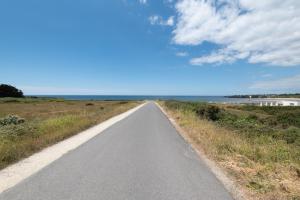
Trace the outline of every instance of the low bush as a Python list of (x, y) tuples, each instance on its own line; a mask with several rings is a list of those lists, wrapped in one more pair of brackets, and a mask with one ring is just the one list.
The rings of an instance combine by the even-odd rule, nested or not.
[(265, 123), (268, 123), (269, 125), (273, 125), (275, 126), (280, 125), (285, 128), (289, 126), (295, 126), (300, 128), (300, 107), (296, 107), (290, 106), (292, 107), (287, 106), (283, 107), (278, 107), (272, 106), (274, 107), (266, 106), (261, 106), (263, 107), (257, 106), (251, 106), (247, 105), (245, 106), (241, 106), (234, 108), (237, 109), (268, 115), (271, 116), (265, 119)]
[(220, 108), (214, 105), (204, 105), (206, 104), (203, 105), (196, 109), (196, 114), (200, 117), (205, 118), (209, 120), (215, 121), (220, 119), (220, 110), (221, 112)]
[(247, 116), (247, 119), (252, 120), (258, 121), (257, 120), (259, 119), (257, 115), (255, 114), (249, 114), (251, 115)]
[(284, 112), (279, 115), (276, 115), (276, 117), (277, 121), (285, 126), (285, 127), (290, 126), (295, 126), (300, 128), (300, 112), (293, 112), (289, 111), (291, 112)]
[(13, 124), (15, 125), (20, 124), (25, 122), (25, 119), (18, 117), (20, 116), (14, 115), (10, 115), (6, 117), (0, 119), (0, 126), (4, 126)]
[(286, 130), (287, 131), (282, 132), (281, 137), (284, 140), (289, 144), (291, 144), (295, 143), (295, 144), (300, 146), (300, 129), (298, 128), (292, 127)]
[(242, 106), (233, 106), (233, 108), (248, 111), (254, 111), (258, 113), (262, 113), (272, 115), (277, 115), (283, 112), (291, 111), (292, 112), (296, 111), (300, 111), (300, 109), (299, 107), (289, 106), (283, 106), (285, 107), (279, 106), (261, 106), (249, 105), (246, 105)]

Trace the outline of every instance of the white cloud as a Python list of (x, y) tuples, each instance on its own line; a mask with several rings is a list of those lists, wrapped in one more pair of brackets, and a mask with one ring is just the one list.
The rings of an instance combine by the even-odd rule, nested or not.
[(216, 63), (214, 64), (228, 63), (232, 63), (237, 59), (242, 59), (246, 57), (247, 57), (248, 54), (246, 53), (241, 53), (233, 51), (231, 51), (227, 49), (221, 49), (220, 51), (214, 52), (209, 55), (191, 59), (190, 62), (193, 65), (201, 65), (207, 63), (211, 64)]
[(147, 0), (139, 0), (139, 3), (143, 4), (147, 4)]
[(180, 57), (184, 57), (188, 56), (188, 53), (186, 52), (178, 52), (177, 51), (176, 56)]
[(179, 0), (176, 5), (176, 9), (178, 16), (175, 30), (173, 32), (173, 40), (176, 44), (185, 45), (199, 45), (205, 41), (221, 45), (221, 49), (208, 55), (202, 56), (191, 60), (191, 64), (200, 65), (206, 63), (214, 63), (233, 62), (240, 59), (245, 59), (252, 63), (265, 63), (278, 66), (291, 66), (300, 65), (300, 0), (261, 0), (257, 1), (251, 0)]
[(290, 77), (288, 77), (276, 80), (262, 81), (257, 82), (250, 86), (251, 89), (255, 89), (270, 90), (281, 90), (281, 89), (294, 91), (295, 90), (300, 90), (300, 74)]
[(149, 17), (150, 24), (153, 25), (171, 26), (175, 25), (174, 24), (174, 16), (170, 16), (168, 19), (164, 20), (161, 16), (157, 15), (153, 15)]

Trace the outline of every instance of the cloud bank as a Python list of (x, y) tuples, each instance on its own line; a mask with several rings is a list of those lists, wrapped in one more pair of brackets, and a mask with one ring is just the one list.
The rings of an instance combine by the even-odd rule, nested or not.
[(300, 74), (290, 77), (288, 77), (276, 80), (262, 81), (255, 83), (249, 88), (253, 89), (257, 89), (270, 90), (279, 90), (284, 89), (299, 90), (300, 88)]
[[(208, 63), (230, 63), (240, 59), (244, 59), (251, 63), (263, 63), (278, 66), (293, 66), (300, 65), (300, 0), (261, 0), (257, 1), (253, 0), (181, 0), (176, 3), (177, 20), (176, 27), (173, 32), (173, 42), (180, 45), (200, 45), (205, 41), (217, 44), (221, 47), (210, 54), (194, 58), (190, 62), (194, 65), (200, 65)], [(161, 22), (158, 18), (156, 21)]]

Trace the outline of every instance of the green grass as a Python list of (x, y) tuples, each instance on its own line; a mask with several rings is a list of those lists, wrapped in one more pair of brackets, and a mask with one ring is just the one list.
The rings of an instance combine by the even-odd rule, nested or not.
[(252, 193), (259, 199), (300, 199), (300, 128), (299, 124), (300, 116), (300, 107), (263, 107), (236, 105), (223, 105), (202, 103), (170, 101), (160, 102), (176, 120), (178, 124), (182, 126), (187, 133), (189, 138), (213, 159), (219, 163), (239, 184)]
[[(264, 142), (266, 137), (273, 140), (284, 140), (288, 144), (293, 144), (299, 148), (300, 146), (300, 107), (267, 107), (245, 106), (230, 106), (228, 109), (226, 106), (203, 103), (180, 102), (174, 101), (168, 101), (164, 104), (170, 109), (176, 109), (185, 112), (189, 111), (195, 113), (200, 118), (213, 121), (219, 125), (233, 130), (237, 130), (244, 136), (254, 140), (260, 137)], [(236, 111), (248, 111), (246, 112), (233, 112)], [(260, 117), (260, 115), (264, 115), (266, 117)]]
[(1, 169), (46, 147), (71, 136), (91, 126), (101, 122), (113, 116), (123, 112), (139, 104), (139, 102), (129, 101), (67, 101), (59, 99), (22, 98), (2, 98), (0, 101), (0, 169)]

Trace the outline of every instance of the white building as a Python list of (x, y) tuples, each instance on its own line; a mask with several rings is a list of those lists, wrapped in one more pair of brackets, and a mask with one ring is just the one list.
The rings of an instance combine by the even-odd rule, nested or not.
[(261, 106), (300, 106), (300, 99), (292, 98), (266, 98), (264, 99), (257, 99), (255, 100), (257, 104), (259, 104)]

